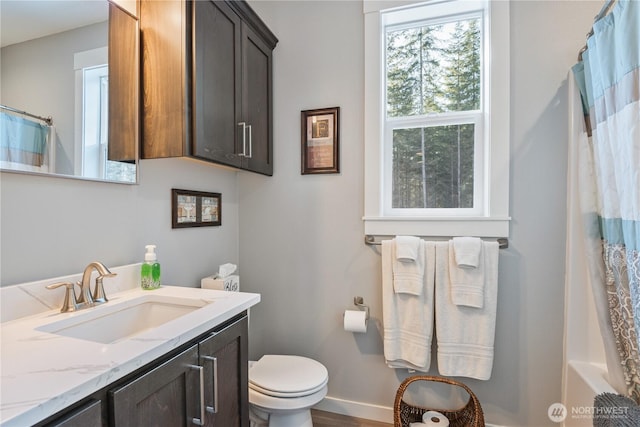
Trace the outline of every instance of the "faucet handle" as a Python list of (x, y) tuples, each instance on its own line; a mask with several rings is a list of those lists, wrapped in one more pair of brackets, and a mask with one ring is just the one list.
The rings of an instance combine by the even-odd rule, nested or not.
[(95, 285), (94, 289), (93, 298), (94, 303), (103, 303), (108, 302), (104, 289), (103, 282), (103, 278), (107, 277), (108, 278), (117, 276), (117, 273), (113, 273), (109, 272), (108, 274), (99, 275), (95, 280)]
[(53, 284), (47, 285), (46, 288), (52, 290), (64, 286), (66, 287), (65, 297), (60, 311), (64, 313), (65, 312), (70, 312), (75, 311), (80, 309), (80, 306), (77, 301), (75, 292), (74, 288), (75, 284), (71, 282), (59, 282)]

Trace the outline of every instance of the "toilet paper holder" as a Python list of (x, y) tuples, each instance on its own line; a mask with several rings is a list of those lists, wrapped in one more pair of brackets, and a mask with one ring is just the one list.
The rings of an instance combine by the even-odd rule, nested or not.
[(354, 305), (355, 305), (360, 309), (364, 309), (366, 313), (366, 317), (365, 315), (366, 320), (368, 320), (370, 311), (369, 306), (365, 305), (363, 297), (359, 296), (355, 296), (357, 297), (354, 297)]

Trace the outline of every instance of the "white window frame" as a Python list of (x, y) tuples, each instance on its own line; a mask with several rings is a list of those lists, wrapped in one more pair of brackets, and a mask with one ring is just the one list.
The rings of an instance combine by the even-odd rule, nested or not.
[[(484, 146), (476, 150), (474, 164), (482, 167), (474, 167), (474, 179), (479, 184), (474, 187), (483, 191), (474, 191), (474, 209), (394, 209), (384, 205), (391, 195), (391, 179), (384, 180), (385, 175), (391, 172), (391, 146), (383, 142), (393, 130), (384, 123), (393, 119), (386, 119), (385, 70), (385, 25), (414, 20), (411, 9), (406, 6), (417, 5), (415, 1), (386, 1), (364, 0), (365, 40), (365, 208), (364, 216), (365, 234), (380, 235), (410, 234), (424, 236), (447, 236), (470, 235), (485, 237), (508, 237), (509, 225), (508, 205), (509, 199), (509, 2), (477, 0), (421, 2), (431, 7), (435, 15), (456, 14), (472, 10), (484, 10), (483, 23), (484, 40), (483, 61), (488, 61), (490, 72), (484, 72), (482, 116), (479, 123), (473, 116), (474, 112), (451, 113), (451, 117), (458, 115), (463, 116), (475, 124), (475, 132), (483, 132)], [(442, 124), (447, 124), (446, 116), (442, 116)], [(393, 14), (382, 14), (391, 9)], [(441, 125), (435, 122), (429, 125)]]
[(84, 127), (85, 91), (84, 70), (90, 68), (99, 67), (108, 64), (108, 47), (102, 47), (98, 48), (74, 53), (75, 95), (74, 126), (74, 140), (83, 142), (75, 144), (74, 155), (74, 174), (78, 176), (85, 176), (83, 164), (84, 160)]

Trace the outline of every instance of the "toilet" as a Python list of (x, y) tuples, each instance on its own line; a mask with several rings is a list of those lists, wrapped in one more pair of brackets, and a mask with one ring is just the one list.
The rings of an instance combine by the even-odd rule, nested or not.
[(321, 401), (327, 395), (328, 372), (324, 365), (310, 358), (288, 355), (264, 355), (260, 360), (249, 363), (249, 395), (251, 427), (313, 427), (310, 408)]

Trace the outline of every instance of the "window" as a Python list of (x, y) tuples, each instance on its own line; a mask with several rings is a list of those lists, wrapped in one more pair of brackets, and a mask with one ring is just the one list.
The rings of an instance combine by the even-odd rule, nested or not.
[[(470, 14), (431, 18), (427, 14), (429, 7), (422, 6), (415, 11), (422, 19), (406, 24), (385, 25), (384, 44), (385, 88), (384, 154), (386, 185), (384, 196), (385, 212), (416, 214), (415, 210), (420, 209), (424, 215), (429, 215), (428, 210), (454, 209), (451, 215), (461, 214), (460, 210), (479, 213), (477, 208), (482, 205), (482, 191), (476, 188), (482, 181), (482, 158), (473, 154), (482, 152), (483, 143), (482, 122), (483, 109), (482, 102), (482, 49), (483, 23), (481, 10)], [(383, 24), (386, 16), (383, 12)]]
[(508, 174), (509, 157), (508, 126), (509, 122), (508, 2), (464, 1), (436, 1), (386, 9), (383, 2), (365, 1), (365, 233), (370, 234), (413, 234), (431, 236), (469, 235), (503, 237), (508, 235)]
[(108, 64), (83, 68), (83, 92), (82, 115), (83, 122), (82, 155), (82, 177), (105, 178), (107, 150), (107, 138), (108, 102)]
[(109, 72), (108, 63), (108, 51), (106, 47), (74, 53), (75, 89), (75, 141), (82, 141), (74, 147), (74, 174), (85, 177), (113, 181), (136, 182), (136, 164), (108, 160), (108, 76)]

